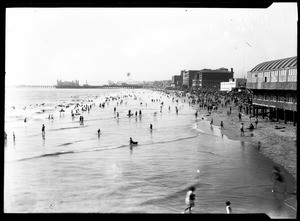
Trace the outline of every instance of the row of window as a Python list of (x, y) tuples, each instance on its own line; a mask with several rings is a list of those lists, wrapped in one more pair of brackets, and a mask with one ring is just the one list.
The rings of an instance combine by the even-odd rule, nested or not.
[(280, 102), (293, 103), (297, 103), (297, 99), (293, 97), (289, 97), (273, 95), (253, 95), (253, 98), (259, 100), (271, 101), (276, 102)]
[(297, 82), (297, 69), (295, 68), (291, 69), (277, 70), (269, 71), (254, 73), (248, 73), (247, 80), (247, 82), (253, 82), (251, 83), (262, 82)]

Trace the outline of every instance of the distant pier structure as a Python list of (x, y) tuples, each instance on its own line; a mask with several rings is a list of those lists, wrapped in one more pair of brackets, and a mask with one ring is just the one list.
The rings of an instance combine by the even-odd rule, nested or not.
[(18, 85), (15, 87), (20, 88), (55, 88), (55, 85)]
[(134, 89), (143, 88), (143, 87), (139, 85), (121, 86), (111, 86), (107, 85), (99, 86), (88, 86), (70, 87), (67, 86), (63, 87), (57, 87), (57, 85), (18, 85), (15, 87), (20, 88), (53, 88), (70, 89)]
[(78, 80), (68, 81), (57, 80), (57, 84), (55, 85), (18, 85), (14, 87), (21, 88), (48, 88), (67, 89), (132, 89), (145, 88), (145, 85), (143, 84), (129, 84), (125, 83), (119, 84), (110, 83), (109, 85), (90, 85), (86, 83), (82, 85), (80, 85)]

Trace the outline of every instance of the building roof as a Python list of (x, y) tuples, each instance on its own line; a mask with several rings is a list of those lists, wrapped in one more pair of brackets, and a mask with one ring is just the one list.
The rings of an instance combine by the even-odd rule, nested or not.
[(297, 56), (293, 57), (291, 57), (277, 60), (269, 61), (261, 63), (254, 67), (250, 72), (267, 71), (279, 69), (286, 68), (297, 67)]
[(217, 69), (213, 69), (215, 70), (209, 69), (203, 69), (198, 72), (215, 72), (222, 73), (226, 72), (227, 73), (231, 73), (228, 69), (224, 68), (221, 68)]

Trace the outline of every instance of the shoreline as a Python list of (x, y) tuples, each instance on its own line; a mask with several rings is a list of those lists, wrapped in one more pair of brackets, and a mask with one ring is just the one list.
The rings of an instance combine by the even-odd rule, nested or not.
[[(199, 116), (203, 115), (205, 121), (211, 121), (213, 118), (213, 125), (220, 126), (220, 122), (223, 121), (224, 129), (222, 129), (223, 134), (227, 136), (228, 139), (246, 142), (250, 143), (259, 148), (260, 153), (272, 160), (274, 162), (284, 167), (294, 178), (297, 184), (297, 158), (296, 154), (297, 148), (296, 141), (297, 137), (296, 133), (297, 127), (292, 125), (292, 123), (285, 124), (282, 122), (268, 122), (266, 119), (258, 118), (258, 122), (257, 127), (251, 133), (248, 128), (251, 121), (255, 128), (255, 118), (249, 118), (249, 114), (242, 113), (242, 121), (239, 121), (238, 114), (238, 107), (232, 106), (232, 110), (230, 115), (227, 115), (227, 111), (229, 111), (229, 107), (219, 107), (218, 110), (211, 111), (211, 115), (207, 116), (208, 112), (207, 109), (201, 109), (198, 107), (193, 105), (199, 113)], [(241, 123), (244, 123), (245, 132), (242, 138), (240, 134), (240, 127)], [(279, 129), (275, 129), (275, 125), (285, 128)], [(260, 141), (260, 148), (258, 147)]]

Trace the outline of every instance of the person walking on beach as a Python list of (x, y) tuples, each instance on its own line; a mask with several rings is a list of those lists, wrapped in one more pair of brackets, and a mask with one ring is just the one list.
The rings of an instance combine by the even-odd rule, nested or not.
[(273, 181), (273, 183), (272, 192), (276, 192), (275, 191), (276, 186), (277, 188), (281, 186), (282, 184), (284, 188), (284, 192), (286, 195), (286, 185), (284, 177), (279, 168), (275, 165), (273, 165), (273, 169), (271, 174), (271, 178)]
[(152, 130), (153, 126), (154, 125), (150, 124), (150, 130)]
[(190, 187), (190, 188), (186, 195), (185, 201), (187, 205), (188, 206), (184, 209), (183, 213), (185, 213), (186, 209), (187, 211), (188, 209), (190, 214), (192, 210), (192, 206), (193, 207), (196, 205), (194, 204), (195, 198), (195, 193), (194, 195), (195, 187), (194, 186)]
[(220, 125), (221, 129), (224, 129), (223, 121), (221, 121)]
[(42, 135), (45, 135), (45, 126), (46, 125), (42, 124)]
[(241, 136), (244, 136), (244, 127), (242, 122), (240, 128)]
[(258, 120), (257, 116), (255, 120), (256, 130), (257, 128)]
[(100, 132), (101, 132), (99, 128), (97, 132), (98, 132), (98, 137), (100, 137)]
[(226, 210), (227, 214), (231, 214), (232, 212), (231, 205), (230, 207), (231, 204), (228, 200), (226, 203)]
[(15, 143), (15, 133), (13, 131), (13, 140)]

